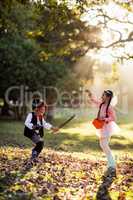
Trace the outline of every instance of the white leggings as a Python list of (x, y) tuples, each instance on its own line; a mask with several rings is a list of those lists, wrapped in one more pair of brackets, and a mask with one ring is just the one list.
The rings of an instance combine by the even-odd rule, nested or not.
[(100, 145), (107, 158), (108, 163), (108, 167), (112, 167), (115, 168), (115, 161), (112, 154), (111, 150), (109, 146), (109, 137), (103, 137), (105, 138), (100, 138)]

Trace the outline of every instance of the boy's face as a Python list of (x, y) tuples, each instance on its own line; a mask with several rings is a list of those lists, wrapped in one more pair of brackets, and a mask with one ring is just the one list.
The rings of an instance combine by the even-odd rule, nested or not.
[(45, 112), (45, 106), (43, 106), (37, 109), (37, 114), (39, 115), (43, 115)]

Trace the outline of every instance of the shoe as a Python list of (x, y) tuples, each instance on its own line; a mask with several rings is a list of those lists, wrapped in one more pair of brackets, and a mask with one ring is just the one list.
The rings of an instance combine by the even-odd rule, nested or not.
[(33, 150), (32, 151), (31, 159), (33, 160), (36, 159), (38, 155), (37, 151)]
[(26, 170), (32, 168), (33, 167), (33, 163), (31, 159), (29, 159), (29, 160), (26, 164), (26, 168), (25, 166)]
[(114, 167), (108, 167), (107, 173), (108, 171), (109, 176), (113, 176), (116, 177), (116, 168)]
[(37, 158), (33, 158), (32, 160), (34, 163), (38, 163), (38, 159)]

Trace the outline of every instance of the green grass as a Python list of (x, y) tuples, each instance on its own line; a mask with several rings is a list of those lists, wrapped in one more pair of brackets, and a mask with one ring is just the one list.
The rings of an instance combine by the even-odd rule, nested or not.
[[(61, 129), (59, 134), (55, 135), (50, 132), (46, 130), (45, 131), (44, 141), (45, 143), (45, 148), (73, 153), (73, 152), (79, 154), (85, 153), (89, 155), (96, 155), (101, 154), (101, 152), (98, 139), (95, 133), (95, 129), (87, 118), (88, 117), (86, 117), (79, 119), (75, 119), (62, 129)], [(125, 154), (132, 154), (133, 144), (133, 122), (131, 122), (132, 117), (132, 113), (129, 114), (124, 116), (119, 116), (118, 121), (119, 125), (121, 129), (120, 133), (117, 134), (111, 137), (110, 146), (117, 156)], [(23, 136), (24, 123), (19, 121), (0, 120), (0, 138), (1, 136), (0, 145), (3, 146), (5, 145), (10, 146), (24, 146), (25, 148), (32, 147), (32, 142), (27, 138)], [(58, 125), (65, 119), (58, 118), (54, 121), (54, 125)]]
[[(83, 188), (87, 187), (85, 200), (91, 199), (94, 200), (98, 200), (96, 197), (97, 194), (103, 195), (107, 195), (108, 199), (117, 200), (125, 194), (127, 200), (133, 200), (133, 175), (133, 161), (132, 157), (133, 155), (132, 151), (133, 147), (133, 133), (132, 112), (129, 115), (119, 116), (118, 121), (121, 131), (119, 134), (113, 136), (110, 143), (112, 151), (117, 157), (117, 178), (110, 177), (105, 180), (103, 177), (104, 172), (106, 168), (106, 159), (100, 148), (98, 139), (95, 133), (95, 128), (92, 126), (90, 121), (91, 117), (77, 118), (72, 121), (62, 129), (61, 129), (59, 134), (55, 135), (50, 132), (45, 130), (45, 134), (44, 139), (45, 143), (45, 147), (39, 158), (39, 163), (28, 170), (25, 169), (25, 163), (29, 158), (32, 146), (32, 142), (23, 135), (24, 123), (19, 121), (0, 120), (0, 162), (1, 163), (0, 170), (0, 200), (19, 200), (26, 199), (33, 200), (31, 199), (39, 200), (53, 200), (56, 195), (62, 199), (63, 199), (69, 191), (72, 197), (71, 200), (79, 200), (83, 199), (79, 197), (82, 184)], [(58, 116), (54, 122), (55, 125), (59, 125), (64, 119), (59, 117)], [(104, 190), (105, 183), (107, 186), (107, 191)], [(88, 198), (91, 196), (92, 194), (92, 198)]]

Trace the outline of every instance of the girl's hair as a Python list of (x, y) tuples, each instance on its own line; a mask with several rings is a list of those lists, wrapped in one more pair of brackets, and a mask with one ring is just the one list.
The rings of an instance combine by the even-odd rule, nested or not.
[(106, 117), (108, 117), (108, 109), (110, 105), (111, 101), (113, 97), (113, 92), (110, 90), (105, 90), (104, 93), (108, 98), (109, 96), (109, 100), (106, 110)]
[[(106, 110), (106, 117), (108, 117), (108, 109), (110, 105), (111, 101), (113, 97), (113, 92), (110, 90), (105, 90), (103, 94), (105, 94), (108, 98), (109, 96), (109, 100)], [(97, 118), (99, 118), (101, 108), (104, 103), (101, 103), (99, 107), (99, 109), (98, 113)]]

